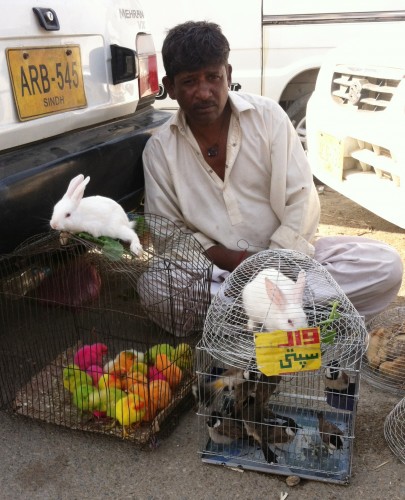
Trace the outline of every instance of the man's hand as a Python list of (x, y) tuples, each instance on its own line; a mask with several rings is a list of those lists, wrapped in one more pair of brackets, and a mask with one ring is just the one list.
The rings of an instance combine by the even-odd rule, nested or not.
[(213, 262), (216, 265), (220, 268), (231, 272), (244, 260), (253, 254), (252, 252), (248, 252), (245, 250), (231, 250), (221, 245), (215, 245), (208, 249), (205, 253)]

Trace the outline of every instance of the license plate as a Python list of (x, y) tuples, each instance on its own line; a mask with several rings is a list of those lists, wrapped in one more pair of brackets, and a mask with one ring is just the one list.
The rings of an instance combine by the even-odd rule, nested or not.
[(344, 152), (343, 141), (331, 135), (321, 132), (318, 137), (318, 142), (319, 148), (318, 152), (321, 165), (323, 170), (337, 178), (342, 180), (343, 176), (343, 166)]
[(7, 49), (7, 61), (19, 120), (24, 121), (76, 109), (82, 108), (87, 106), (83, 80), (80, 49), (80, 45), (66, 45), (68, 46), (48, 47), (12, 48)]

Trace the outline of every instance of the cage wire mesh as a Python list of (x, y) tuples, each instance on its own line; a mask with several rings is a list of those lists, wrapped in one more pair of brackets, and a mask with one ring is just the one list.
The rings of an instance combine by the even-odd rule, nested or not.
[(202, 342), (207, 351), (215, 358), (229, 365), (243, 369), (257, 370), (255, 355), (254, 332), (282, 329), (289, 330), (306, 326), (320, 326), (322, 345), (322, 357), (324, 364), (338, 358), (343, 368), (355, 365), (366, 348), (367, 332), (362, 318), (335, 281), (322, 265), (302, 253), (288, 250), (267, 250), (254, 255), (244, 261), (224, 282), (210, 305), (204, 327)]
[[(338, 285), (322, 266), (302, 253), (286, 250), (267, 250), (248, 258), (226, 279), (209, 307), (202, 338), (197, 347), (197, 383), (194, 388), (198, 408), (200, 453), (204, 462), (339, 483), (348, 483), (351, 471), (355, 420), (359, 390), (361, 361), (366, 349), (367, 334), (364, 322)], [(317, 369), (302, 371), (303, 365), (275, 373), (264, 371), (255, 342), (255, 336), (276, 335), (278, 330), (295, 342), (297, 338), (293, 332), (302, 329), (305, 340), (305, 332), (317, 331), (320, 335), (318, 344), (321, 355)], [(306, 358), (297, 356), (298, 341), (286, 352), (285, 359), (295, 356), (295, 361)]]
[(3, 409), (11, 409), (20, 414), (72, 428), (118, 436), (141, 443), (146, 443), (162, 430), (170, 428), (170, 416), (174, 416), (190, 395), (194, 374), (194, 348), (201, 336), (206, 313), (210, 300), (210, 281), (212, 265), (193, 236), (186, 234), (165, 218), (148, 214), (136, 216), (136, 229), (144, 250), (142, 257), (137, 257), (118, 241), (105, 238), (95, 239), (85, 234), (75, 236), (54, 232), (34, 237), (0, 260), (0, 318), (2, 325), (0, 347), (0, 402)]
[(393, 409), (385, 419), (384, 428), (384, 436), (392, 452), (405, 464), (405, 398), (403, 398)]
[(365, 380), (375, 387), (399, 396), (405, 397), (405, 307), (395, 307), (387, 310), (376, 316), (366, 324), (369, 336), (369, 345), (363, 360), (362, 373)]

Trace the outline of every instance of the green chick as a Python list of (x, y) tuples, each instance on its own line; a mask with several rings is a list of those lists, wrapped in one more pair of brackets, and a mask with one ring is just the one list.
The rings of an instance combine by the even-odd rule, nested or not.
[(62, 376), (63, 378), (63, 383), (64, 387), (72, 393), (76, 390), (76, 388), (82, 385), (88, 385), (90, 386), (94, 383), (90, 375), (83, 371), (76, 365), (71, 364), (64, 368)]
[(92, 402), (90, 398), (91, 395), (95, 390), (94, 386), (85, 384), (76, 387), (72, 393), (72, 402), (79, 410), (83, 412), (87, 411), (92, 410)]

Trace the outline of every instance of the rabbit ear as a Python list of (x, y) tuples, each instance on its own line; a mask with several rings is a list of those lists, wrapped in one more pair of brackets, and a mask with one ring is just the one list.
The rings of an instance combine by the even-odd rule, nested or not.
[(302, 300), (304, 292), (306, 280), (306, 274), (305, 270), (301, 269), (299, 273), (297, 279), (296, 284), (295, 282), (294, 293), (295, 303), (302, 303)]
[(265, 277), (265, 286), (268, 297), (271, 301), (273, 303), (279, 307), (281, 308), (285, 308), (286, 304), (286, 300), (284, 295), (283, 293), (277, 285), (267, 277)]
[(76, 188), (82, 183), (84, 179), (84, 175), (83, 174), (79, 174), (79, 175), (73, 178), (70, 182), (67, 190), (63, 198), (71, 198)]
[(90, 180), (90, 177), (88, 176), (77, 186), (72, 195), (71, 198), (73, 201), (78, 202), (83, 198), (84, 192), (87, 185)]

